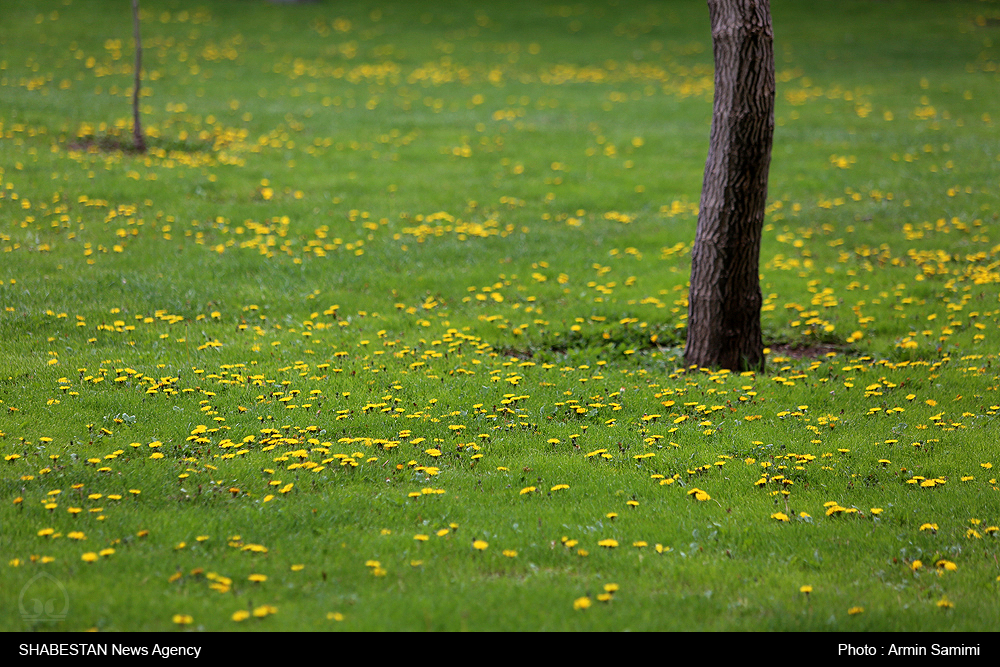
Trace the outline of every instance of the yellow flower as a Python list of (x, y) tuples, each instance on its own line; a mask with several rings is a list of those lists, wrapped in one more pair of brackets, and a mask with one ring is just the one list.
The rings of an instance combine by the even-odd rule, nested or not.
[(607, 548), (615, 548), (618, 546), (618, 542), (616, 540), (608, 538), (608, 539), (599, 540), (598, 545)]
[(785, 514), (781, 512), (773, 513), (770, 518), (783, 522), (789, 522), (789, 517)]
[(692, 496), (699, 501), (706, 501), (711, 499), (711, 496), (703, 490), (696, 488), (691, 488), (687, 493), (687, 495)]
[(574, 610), (578, 610), (587, 609), (593, 604), (589, 597), (584, 596), (576, 599), (573, 604)]
[(278, 613), (276, 607), (269, 605), (263, 605), (258, 607), (253, 610), (253, 616), (258, 618), (262, 618), (272, 614)]
[(613, 593), (618, 591), (620, 587), (617, 583), (608, 583), (603, 586), (604, 591), (608, 593)]
[(806, 594), (806, 595), (810, 594), (813, 590), (813, 587), (809, 585), (804, 585), (800, 587), (800, 592)]
[(248, 578), (249, 581), (256, 583), (263, 583), (268, 579), (267, 575), (261, 574), (251, 574)]
[(342, 613), (338, 612), (329, 612), (325, 617), (329, 620), (339, 621), (337, 622), (343, 621), (345, 617)]
[(502, 553), (505, 557), (513, 558), (517, 557), (518, 553), (516, 550), (509, 549), (505, 549)]
[(916, 560), (912, 562), (910, 566), (912, 571), (916, 571), (922, 568), (923, 564), (921, 560)]
[(182, 625), (187, 625), (193, 623), (193, 617), (189, 615), (179, 614), (175, 614), (172, 619), (175, 624)]
[(536, 491), (536, 487), (532, 486), (531, 486), (523, 488), (520, 492), (519, 495), (524, 495)]
[(487, 549), (489, 545), (486, 541), (482, 540), (475, 540), (472, 544), (473, 548), (480, 551)]
[(954, 607), (954, 604), (947, 599), (948, 598), (943, 597), (943, 598), (939, 600), (936, 604), (939, 608), (949, 609)]
[(89, 552), (82, 554), (81, 559), (86, 562), (91, 563), (97, 561), (99, 557), (97, 553), (92, 552)]
[(848, 613), (849, 615), (853, 615), (860, 614), (864, 612), (864, 607), (859, 606), (855, 606), (848, 609)]
[(238, 610), (232, 614), (231, 619), (236, 622), (240, 622), (249, 618), (250, 614), (247, 610)]

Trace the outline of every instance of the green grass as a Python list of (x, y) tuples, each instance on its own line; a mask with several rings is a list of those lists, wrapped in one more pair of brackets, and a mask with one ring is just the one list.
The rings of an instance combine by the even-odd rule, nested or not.
[[(145, 156), (128, 152), (132, 45), (128, 8), (77, 2), (8, 2), (0, 45), (0, 341), (1, 628), (133, 630), (990, 630), (1000, 608), (998, 457), (998, 143), (996, 2), (848, 2), (811, 5), (773, 2), (778, 85), (769, 206), (761, 257), (768, 372), (742, 375), (683, 367), (687, 282), (711, 114), (712, 66), (707, 10), (698, 3), (504, 3), (503, 12), (466, 3), (240, 4), (206, 2), (195, 9), (143, 2), (144, 120), (152, 150)], [(22, 599), (69, 600), (64, 621), (26, 619)]]

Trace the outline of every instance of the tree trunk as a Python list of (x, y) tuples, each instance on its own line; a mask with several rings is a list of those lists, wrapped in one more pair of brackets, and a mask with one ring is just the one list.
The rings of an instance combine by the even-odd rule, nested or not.
[(132, 100), (133, 114), (133, 137), (135, 150), (141, 153), (146, 152), (146, 145), (141, 123), (139, 106), (141, 87), (141, 44), (139, 10), (139, 0), (132, 0), (132, 6), (135, 48), (134, 79)]
[(759, 257), (773, 135), (775, 80), (769, 0), (709, 0), (715, 65), (715, 81), (713, 117), (692, 260), (685, 360), (687, 364), (738, 371), (763, 369), (764, 361), (760, 316), (762, 298), (759, 280)]

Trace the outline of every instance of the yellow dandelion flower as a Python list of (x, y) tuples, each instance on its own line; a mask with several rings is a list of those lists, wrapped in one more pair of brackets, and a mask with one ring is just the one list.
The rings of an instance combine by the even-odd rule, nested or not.
[(179, 614), (175, 614), (172, 619), (175, 624), (182, 625), (188, 625), (193, 622), (193, 618), (191, 615)]
[(473, 541), (472, 545), (474, 549), (481, 551), (487, 549), (489, 545), (485, 540), (478, 540)]
[(618, 542), (613, 539), (608, 538), (599, 541), (598, 544), (599, 546), (607, 548), (614, 548), (618, 547)]
[(255, 583), (262, 583), (268, 580), (267, 575), (261, 574), (252, 574), (248, 576), (248, 580)]
[(82, 554), (81, 559), (85, 562), (92, 563), (98, 560), (99, 557), (97, 553), (92, 552), (89, 552)]
[(261, 618), (277, 613), (277, 608), (273, 606), (269, 605), (263, 605), (258, 607), (253, 610), (253, 616), (257, 618)]
[(593, 604), (589, 597), (584, 596), (576, 599), (573, 604), (574, 610), (584, 610), (589, 608)]
[(863, 613), (865, 611), (864, 607), (859, 606), (855, 606), (848, 609), (848, 615), (855, 615)]
[(232, 614), (231, 619), (236, 622), (240, 622), (249, 618), (250, 612), (243, 610), (238, 610)]

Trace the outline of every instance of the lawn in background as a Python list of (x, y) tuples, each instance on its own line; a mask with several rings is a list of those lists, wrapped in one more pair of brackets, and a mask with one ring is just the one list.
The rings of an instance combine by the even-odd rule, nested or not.
[(133, 44), (127, 3), (9, 1), (0, 38), (0, 482), (0, 627), (81, 630), (989, 630), (1000, 609), (998, 455), (1000, 279), (997, 2), (772, 3), (777, 71), (776, 129), (761, 264), (768, 369), (755, 375), (685, 367), (682, 358), (692, 244), (711, 115), (712, 53), (706, 7), (686, 2), (544, 4), (440, 2), (142, 2), (144, 156), (129, 150)]

